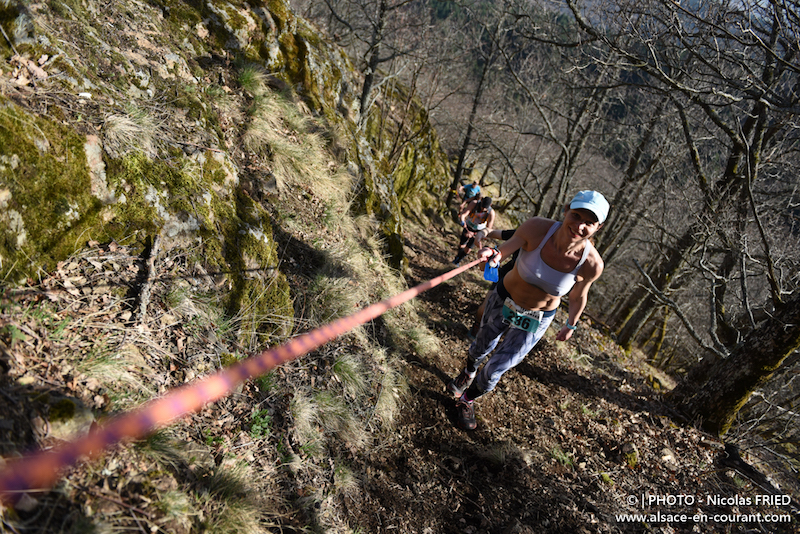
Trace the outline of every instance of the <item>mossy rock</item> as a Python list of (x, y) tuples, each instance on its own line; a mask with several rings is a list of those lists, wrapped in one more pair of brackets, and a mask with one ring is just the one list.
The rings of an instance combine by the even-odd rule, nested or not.
[[(448, 178), (446, 156), (439, 146), (435, 131), (428, 121), (427, 114), (418, 102), (408, 108), (408, 115), (414, 119), (408, 124), (382, 118), (377, 112), (372, 112), (365, 124), (364, 139), (369, 139), (371, 144), (367, 147), (359, 147), (361, 162), (363, 186), (359, 199), (359, 206), (364, 212), (375, 215), (380, 222), (392, 266), (402, 270), (407, 263), (403, 248), (401, 207), (405, 206), (416, 212), (418, 218), (438, 201), (429, 191), (445, 191)], [(397, 154), (393, 153), (392, 144), (404, 134), (409, 140)]]
[[(2, 100), (0, 119), (0, 274), (5, 280), (19, 281), (40, 272), (53, 270), (57, 264), (84, 246), (88, 240), (107, 241), (127, 239), (143, 249), (147, 240), (158, 234), (168, 239), (200, 239), (197, 260), (227, 274), (233, 289), (226, 301), (230, 316), (241, 317), (240, 305), (258, 319), (254, 331), (284, 336), (291, 327), (292, 304), (286, 279), (277, 270), (277, 258), (269, 217), (264, 209), (240, 190), (235, 166), (221, 153), (199, 154), (190, 157), (177, 150), (167, 159), (152, 159), (144, 152), (134, 150), (118, 158), (102, 157), (102, 150), (72, 129), (46, 119), (32, 116), (8, 101)], [(280, 326), (275, 326), (266, 318), (280, 316)], [(86, 154), (91, 154), (91, 166)]]
[[(292, 329), (293, 306), (287, 280), (277, 267), (278, 261), (270, 218), (265, 209), (240, 190), (235, 195), (234, 212), (226, 214), (227, 223), (223, 229), (221, 254), (230, 270), (231, 290), (226, 299), (227, 314), (235, 320), (244, 336), (259, 334), (281, 337), (287, 336)], [(246, 344), (250, 340), (242, 340)]]
[[(148, 20), (154, 31), (146, 35), (148, 46), (134, 47), (105, 26), (93, 24), (101, 7), (94, 2), (53, 2), (47, 7), (30, 7), (36, 35), (20, 50), (33, 59), (48, 53), (52, 60), (47, 66), (52, 78), (41, 89), (92, 90), (92, 106), (49, 106), (47, 119), (25, 112), (0, 95), (0, 277), (13, 283), (50, 270), (89, 241), (125, 240), (134, 252), (155, 236), (200, 241), (196, 258), (227, 274), (231, 290), (225, 303), (228, 314), (237, 318), (243, 305), (258, 315), (291, 316), (291, 297), (283, 275), (277, 271), (269, 218), (244, 199), (229, 156), (200, 151), (191, 156), (161, 140), (152, 150), (110, 149), (105, 129), (95, 131), (106, 113), (120, 113), (120, 104), (141, 105), (155, 94), (166, 94), (189, 130), (218, 147), (226, 133), (202, 82), (205, 77), (223, 86), (221, 71), (231, 67), (230, 58), (241, 58), (258, 63), (284, 84), (291, 97), (301, 97), (340, 148), (336, 158), (344, 164), (362, 158), (366, 189), (356, 210), (376, 215), (394, 266), (403, 267), (401, 206), (406, 202), (419, 203), (420, 192), (436, 189), (447, 171), (435, 135), (421, 106), (414, 101), (409, 121), (371, 117), (365, 132), (355, 128), (360, 78), (343, 50), (325, 40), (314, 27), (295, 15), (285, 0), (251, 4), (240, 0), (193, 3), (161, 0), (125, 6), (124, 17)], [(79, 58), (61, 52), (58, 36), (46, 34), (60, 22), (85, 30), (87, 45)], [(403, 128), (418, 133), (398, 152), (390, 154), (394, 135)], [(404, 103), (408, 90), (397, 84), (387, 97)], [(282, 336), (291, 326), (272, 329), (265, 322), (258, 330)], [(22, 7), (2, 11), (15, 20)], [(386, 128), (384, 135), (371, 135), (383, 124)], [(91, 121), (80, 113), (92, 109)]]
[(77, 436), (85, 434), (89, 429), (95, 420), (94, 414), (80, 400), (69, 397), (58, 397), (50, 402), (48, 419), (50, 424), (50, 431), (49, 435), (60, 440), (68, 440), (73, 439)]
[(70, 128), (44, 118), (30, 115), (0, 95), (0, 279), (17, 282), (38, 272), (52, 270), (57, 262), (67, 257), (81, 247), (89, 239), (102, 240), (109, 237), (104, 228), (104, 218), (110, 214), (99, 198), (93, 195), (84, 146), (87, 139)]
[(278, 261), (270, 218), (266, 210), (239, 188), (235, 170), (224, 157), (200, 155), (195, 158), (197, 172), (189, 173), (179, 171), (165, 162), (151, 161), (137, 154), (110, 165), (110, 181), (118, 198), (125, 198), (125, 207), (118, 206), (119, 218), (135, 226), (173, 238), (199, 236), (201, 244), (194, 259), (210, 266), (214, 271), (225, 273), (229, 280), (230, 291), (224, 300), (227, 314), (238, 323), (248, 323), (244, 331), (280, 336), (287, 335), (290, 328), (293, 307), (287, 281), (277, 268)]

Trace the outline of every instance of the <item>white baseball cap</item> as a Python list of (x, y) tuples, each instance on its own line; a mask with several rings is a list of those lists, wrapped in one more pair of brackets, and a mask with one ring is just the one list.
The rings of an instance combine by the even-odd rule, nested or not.
[(603, 195), (598, 192), (590, 190), (585, 190), (577, 193), (568, 206), (572, 209), (585, 209), (590, 211), (595, 214), (600, 224), (606, 220), (610, 207), (608, 202)]

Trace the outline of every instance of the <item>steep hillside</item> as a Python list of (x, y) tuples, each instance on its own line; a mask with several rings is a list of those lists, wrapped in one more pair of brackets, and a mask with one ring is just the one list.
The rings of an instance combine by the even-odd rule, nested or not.
[[(7, 39), (0, 42), (3, 58), (0, 96), (4, 112), (0, 115), (2, 190), (0, 276), (17, 281), (41, 268), (49, 270), (89, 237), (102, 241), (126, 238), (143, 243), (147, 236), (202, 236), (212, 240), (229, 230), (218, 225), (235, 219), (228, 197), (243, 192), (256, 202), (297, 183), (340, 172), (347, 173), (358, 196), (354, 211), (377, 215), (397, 266), (402, 260), (399, 244), (401, 198), (410, 197), (424, 210), (428, 191), (444, 187), (444, 160), (423, 109), (404, 105), (407, 116), (371, 117), (364, 132), (357, 130), (353, 96), (359, 78), (346, 57), (278, 1), (260, 7), (224, 2), (192, 5), (181, 2), (107, 4), (54, 2), (50, 5), (7, 3), (0, 15)], [(402, 126), (415, 129), (413, 138), (371, 135), (377, 121), (392, 134)], [(324, 148), (329, 161), (311, 161), (308, 156)], [(208, 249), (206, 257), (223, 262), (234, 261)], [(305, 111), (285, 112), (285, 106), (300, 104)]]
[[(241, 2), (53, 2), (45, 4), (3, 3), (0, 72), (0, 387), (0, 470), (28, 451), (56, 447), (125, 411), (449, 269), (455, 226), (436, 219), (434, 201), (447, 188), (446, 165), (425, 113), (399, 87), (394, 94), (402, 106), (382, 105), (358, 130), (354, 96), (359, 80), (347, 58), (278, 0), (260, 6)], [(453, 403), (443, 386), (461, 364), (467, 345), (466, 328), (487, 287), (476, 268), (310, 353), (242, 385), (225, 398), (142, 439), (122, 441), (95, 459), (84, 458), (64, 471), (53, 488), (27, 492), (3, 510), (0, 531), (24, 533), (187, 532), (240, 533), (281, 532), (746, 532), (754, 525), (714, 514), (786, 513), (792, 506), (743, 503), (761, 492), (745, 465), (724, 454), (722, 443), (676, 421), (648, 376), (596, 329), (581, 329), (574, 343), (563, 345), (548, 337), (503, 386), (480, 403), (480, 430), (467, 435), (453, 426)], [(622, 523), (615, 513), (705, 513), (709, 520), (679, 523), (649, 517)], [(693, 495), (693, 503), (642, 505), (646, 496)], [(771, 532), (796, 532), (797, 520), (759, 525)], [(780, 486), (781, 496), (795, 490), (778, 474), (767, 484)]]
[[(478, 431), (465, 434), (454, 425), (454, 400), (443, 387), (464, 362), (467, 326), (488, 286), (476, 268), (422, 295), (411, 308), (384, 318), (242, 387), (226, 399), (143, 440), (114, 447), (96, 461), (84, 461), (68, 470), (52, 492), (29, 493), (3, 517), (11, 532), (109, 532), (124, 529), (157, 532), (449, 532), (494, 533), (587, 532), (750, 532), (760, 513), (763, 532), (797, 532), (796, 510), (792, 504), (755, 505), (755, 499), (778, 485), (780, 496), (796, 493), (792, 480), (777, 472), (767, 480), (715, 438), (681, 424), (635, 364), (597, 330), (584, 327), (570, 344), (557, 343), (550, 334), (495, 392), (480, 401)], [(162, 254), (154, 264), (153, 304), (139, 326), (126, 326), (125, 302), (110, 296), (110, 288), (130, 285), (142, 262), (127, 247), (95, 244), (60, 267), (41, 284), (12, 292), (4, 307), (3, 440), (7, 461), (27, 446), (52, 447), (112, 411), (131, 408), (146, 399), (242, 356), (224, 351), (234, 346), (227, 334), (237, 323), (215, 314), (216, 308), (193, 293), (203, 281), (177, 257)], [(318, 242), (322, 233), (295, 229), (281, 237), (284, 261), (299, 307), (309, 309), (329, 298), (328, 312), (358, 305), (333, 287), (333, 280), (306, 276), (326, 259), (303, 241)], [(410, 285), (446, 271), (455, 233), (410, 226), (405, 245), (410, 259)], [(296, 206), (303, 221), (321, 221), (325, 216), (310, 192)], [(352, 270), (341, 283), (350, 294), (370, 281)], [(623, 520), (618, 514), (647, 514)], [(744, 456), (752, 464), (764, 456)]]

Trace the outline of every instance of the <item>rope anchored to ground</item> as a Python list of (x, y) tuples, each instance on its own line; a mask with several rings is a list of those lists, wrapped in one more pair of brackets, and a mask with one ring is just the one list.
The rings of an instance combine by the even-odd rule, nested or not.
[(358, 326), (372, 320), (481, 262), (477, 259), (382, 301), (366, 307), (353, 314), (296, 337), (281, 346), (271, 348), (194, 383), (176, 389), (162, 397), (149, 402), (137, 409), (111, 419), (108, 423), (94, 428), (84, 437), (49, 450), (35, 453), (9, 464), (0, 474), (0, 501), (11, 505), (27, 492), (51, 487), (59, 477), (62, 470), (83, 458), (97, 457), (105, 449), (125, 439), (141, 439), (158, 428), (169, 424), (181, 416), (201, 410), (204, 406), (223, 398), (245, 381), (263, 375), (277, 366), (307, 354)]

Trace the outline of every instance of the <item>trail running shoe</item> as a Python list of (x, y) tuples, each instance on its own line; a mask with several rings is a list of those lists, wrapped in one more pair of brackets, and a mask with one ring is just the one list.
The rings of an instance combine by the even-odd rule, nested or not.
[(470, 376), (467, 372), (462, 370), (462, 372), (455, 378), (450, 381), (447, 388), (453, 395), (457, 396), (461, 396), (471, 384), (475, 376), (475, 375)]
[(462, 398), (456, 403), (457, 415), (457, 426), (463, 430), (474, 430), (477, 426), (474, 409), (474, 401), (467, 401)]

